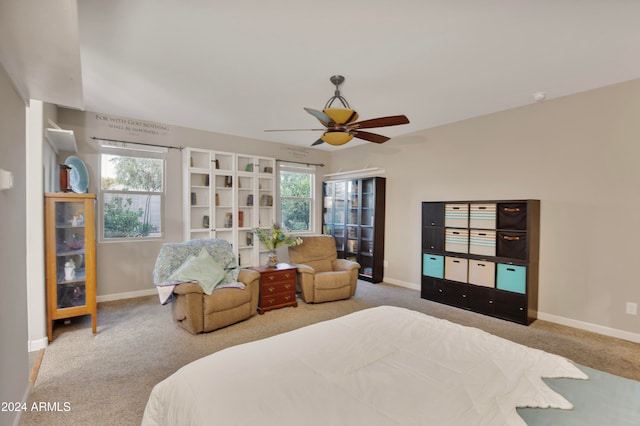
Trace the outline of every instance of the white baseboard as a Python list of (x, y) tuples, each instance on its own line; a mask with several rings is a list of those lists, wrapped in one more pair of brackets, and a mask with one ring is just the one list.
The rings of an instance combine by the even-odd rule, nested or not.
[(28, 343), (28, 351), (31, 352), (38, 351), (47, 347), (48, 345), (48, 337), (44, 337), (39, 339), (34, 340), (30, 340)]
[(420, 291), (421, 290), (421, 286), (417, 284), (412, 283), (398, 280), (390, 278), (385, 277), (383, 281), (383, 282), (414, 290)]
[(558, 324), (589, 331), (608, 336), (630, 341), (637, 343), (640, 343), (640, 334), (625, 331), (586, 322), (563, 317), (538, 311), (538, 319), (551, 322)]
[(96, 298), (97, 302), (103, 302), (119, 300), (140, 297), (148, 296), (153, 295), (158, 295), (156, 288), (151, 288), (153, 289), (142, 290), (130, 292), (118, 293), (114, 294), (97, 296)]
[[(640, 343), (640, 334), (625, 331), (586, 322), (563, 317), (538, 311), (538, 319), (588, 331), (637, 343)], [(417, 284), (398, 280), (391, 278), (385, 277), (383, 282), (419, 291), (421, 290), (421, 286)]]

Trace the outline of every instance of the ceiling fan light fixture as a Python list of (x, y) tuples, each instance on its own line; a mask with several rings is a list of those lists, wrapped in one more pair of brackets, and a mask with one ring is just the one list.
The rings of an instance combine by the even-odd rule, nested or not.
[(358, 115), (356, 111), (352, 109), (348, 108), (326, 108), (322, 111), (336, 123), (339, 124), (347, 124), (352, 122), (358, 119)]
[(334, 131), (330, 132), (326, 132), (322, 135), (320, 139), (329, 144), (334, 146), (338, 146), (343, 145), (352, 140), (354, 136), (352, 134), (340, 131)]

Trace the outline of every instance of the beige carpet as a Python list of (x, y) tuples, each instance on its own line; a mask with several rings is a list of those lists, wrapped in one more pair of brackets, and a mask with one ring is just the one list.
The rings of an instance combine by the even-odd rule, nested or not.
[(299, 301), (299, 307), (278, 309), (211, 333), (194, 336), (172, 323), (169, 306), (161, 306), (155, 296), (98, 304), (98, 334), (92, 335), (89, 317), (75, 318), (70, 325), (57, 325), (54, 331), (55, 340), (46, 350), (33, 391), (28, 403), (29, 407), (35, 402), (49, 402), (49, 408), (59, 406), (59, 411), (30, 411), (23, 414), (20, 425), (139, 425), (149, 393), (154, 385), (187, 363), (227, 347), (263, 338), (374, 306), (391, 305), (409, 308), (465, 325), (477, 327), (517, 342), (564, 356), (580, 364), (640, 381), (640, 344), (607, 337), (538, 320), (528, 327), (492, 318), (420, 299), (418, 291), (385, 284), (372, 284), (360, 281), (355, 297), (349, 300), (313, 305)]

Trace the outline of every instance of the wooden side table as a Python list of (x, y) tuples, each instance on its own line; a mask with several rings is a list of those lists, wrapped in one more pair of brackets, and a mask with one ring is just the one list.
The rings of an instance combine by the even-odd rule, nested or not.
[(270, 268), (266, 266), (262, 266), (251, 268), (260, 273), (261, 277), (260, 282), (259, 313), (262, 314), (269, 310), (290, 306), (297, 307), (298, 305), (296, 298), (296, 267), (285, 263), (280, 263), (274, 268)]

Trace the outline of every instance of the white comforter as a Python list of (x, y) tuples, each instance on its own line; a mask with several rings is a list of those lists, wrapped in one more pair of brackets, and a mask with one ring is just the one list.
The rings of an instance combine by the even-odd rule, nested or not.
[(187, 365), (154, 387), (144, 413), (143, 425), (248, 425), (252, 424), (307, 425), (524, 425), (515, 407), (551, 407), (569, 409), (571, 404), (548, 387), (540, 377), (562, 377), (586, 379), (586, 375), (564, 358), (514, 343), (479, 330), (458, 325), (407, 309), (386, 306), (369, 309), (269, 338), (225, 349)]

